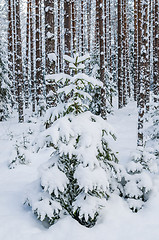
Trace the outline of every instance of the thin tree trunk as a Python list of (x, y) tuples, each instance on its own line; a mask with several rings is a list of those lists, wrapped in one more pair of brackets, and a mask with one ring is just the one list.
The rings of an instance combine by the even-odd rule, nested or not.
[(16, 37), (17, 33), (16, 32), (16, 13), (15, 0), (12, 0), (12, 6), (13, 12), (12, 10), (13, 16), (13, 51), (14, 49), (13, 54), (13, 73), (14, 89), (14, 98), (17, 104), (18, 100), (18, 83), (16, 77), (16, 64), (17, 52)]
[(14, 62), (13, 61), (13, 49), (14, 51), (13, 44), (13, 26), (12, 22), (13, 24), (12, 8), (11, 0), (8, 0), (8, 77), (11, 83), (12, 83), (11, 88), (12, 95), (14, 96), (15, 91), (14, 84), (13, 67)]
[(107, 118), (106, 109), (106, 91), (105, 74), (105, 67), (104, 50), (104, 40), (103, 23), (103, 0), (100, 0), (96, 3), (98, 4), (99, 14), (99, 35), (100, 51), (100, 79), (103, 84), (103, 86), (101, 90), (101, 116), (104, 120), (105, 119)]
[(91, 15), (91, 0), (88, 0), (87, 3), (87, 33), (88, 47), (88, 52), (90, 53), (91, 38), (91, 18), (92, 20)]
[(158, 54), (159, 40), (159, 31), (158, 29), (159, 25), (159, 21), (158, 4), (158, 0), (155, 0), (154, 3), (154, 19), (153, 23), (154, 27), (154, 32), (153, 49), (153, 85), (154, 97), (154, 101), (156, 102), (158, 101), (159, 87), (159, 73), (158, 64), (159, 58)]
[(63, 69), (62, 64), (62, 50), (61, 43), (62, 45), (61, 38), (61, 2), (62, 1), (58, 0), (58, 25), (57, 32), (57, 36), (58, 40), (57, 38), (58, 48), (58, 57), (57, 55), (58, 59), (58, 71), (61, 72), (62, 72), (62, 67)]
[[(142, 37), (145, 38), (144, 33), (145, 35), (145, 31), (144, 29), (143, 36), (141, 35), (142, 33), (142, 29), (141, 31), (142, 25), (142, 8), (143, 4), (142, 0), (139, 0), (138, 3), (138, 28), (139, 26), (138, 33), (138, 42), (139, 46), (138, 49), (138, 54), (141, 54), (142, 52), (142, 56), (138, 58), (138, 63), (140, 71), (139, 78), (139, 82), (140, 86), (139, 87), (138, 106), (138, 136), (137, 145), (141, 147), (145, 146), (144, 145), (143, 131), (144, 117), (145, 99), (145, 84), (144, 80), (145, 68), (146, 65), (145, 60), (145, 55), (144, 51), (141, 52), (141, 46), (142, 48), (142, 49), (145, 48), (145, 42), (142, 43)], [(146, 26), (145, 24), (144, 27)]]
[(40, 27), (41, 29), (40, 22), (40, 12), (41, 0), (35, 0), (35, 10), (36, 26), (36, 99), (38, 107), (38, 111), (41, 116), (42, 112), (42, 80), (42, 65), (41, 48), (41, 38)]
[[(71, 2), (66, 0), (64, 0), (64, 29), (65, 33), (64, 36), (65, 40), (64, 44), (65, 48), (64, 49), (65, 55), (71, 56)], [(66, 63), (65, 64), (65, 73), (69, 74), (70, 73), (69, 66), (68, 62)]]
[(16, 5), (16, 39), (17, 49), (16, 66), (16, 80), (18, 83), (18, 108), (19, 118), (19, 122), (23, 122), (24, 121), (23, 108), (23, 81), (22, 64), (22, 46), (21, 35), (20, 18), (20, 5), (19, 0), (17, 0), (15, 1)]
[(25, 61), (26, 66), (26, 70), (25, 85), (25, 108), (27, 109), (29, 106), (29, 42), (30, 26), (30, 4), (31, 4), (30, 0), (28, 0), (27, 3), (27, 14), (26, 29), (26, 63)]
[(140, 98), (139, 94), (140, 96), (140, 89), (141, 83), (140, 85), (141, 73), (140, 75), (141, 67), (141, 53), (142, 37), (142, 11), (141, 9), (142, 5), (142, 1), (144, 0), (138, 0), (138, 81), (137, 96), (137, 105), (139, 105)]
[(138, 9), (138, 1), (136, 0), (134, 0), (134, 98), (135, 102), (137, 100), (138, 86), (138, 13), (137, 15)]
[(85, 1), (81, 0), (81, 51), (83, 55), (84, 53), (84, 2)]
[[(54, 15), (54, 0), (45, 0), (44, 5), (45, 3), (45, 45), (46, 65), (46, 74), (54, 74), (55, 72), (55, 39), (54, 26), (55, 22)], [(46, 85), (46, 98), (47, 108), (56, 106), (56, 89), (55, 82), (52, 82), (52, 80), (47, 80)], [(60, 50), (61, 50), (60, 31), (60, 20), (59, 20), (58, 21), (58, 34), (57, 32), (58, 40), (58, 61), (61, 68), (61, 54)], [(59, 19), (60, 16), (60, 1), (58, 1), (59, 6), (58, 19)]]
[(30, 9), (30, 59), (31, 63), (30, 61), (31, 67), (31, 87), (32, 103), (32, 110), (33, 114), (35, 111), (35, 107), (36, 105), (35, 101), (36, 99), (35, 95), (36, 93), (35, 88), (35, 84), (34, 69), (34, 42), (33, 27), (33, 4), (32, 0), (31, 0)]
[(73, 45), (72, 43), (73, 49), (74, 54), (76, 51), (76, 18), (75, 13), (76, 15), (76, 7), (75, 0), (72, 0), (72, 37)]
[(122, 74), (122, 63), (121, 59), (122, 55), (121, 46), (122, 35), (121, 28), (122, 21), (121, 18), (122, 16), (121, 15), (122, 9), (121, 4), (121, 0), (118, 0), (118, 107), (121, 108), (122, 108), (123, 92)]
[(104, 27), (105, 37), (104, 35), (105, 43), (105, 65), (107, 62), (107, 54), (108, 56), (107, 51), (107, 0), (104, 0)]
[(123, 1), (122, 4), (123, 8), (122, 9), (122, 20), (123, 18), (122, 23), (122, 37), (123, 53), (123, 106), (126, 106), (126, 102), (127, 88), (126, 70), (126, 0), (121, 0)]

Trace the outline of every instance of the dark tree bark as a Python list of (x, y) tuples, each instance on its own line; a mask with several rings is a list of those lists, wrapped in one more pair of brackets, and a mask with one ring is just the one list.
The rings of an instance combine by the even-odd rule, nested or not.
[(127, 79), (126, 70), (126, 36), (127, 38), (126, 33), (126, 0), (122, 0), (122, 7), (123, 5), (122, 10), (122, 39), (123, 55), (123, 76), (122, 74), (123, 80), (123, 106), (126, 106), (127, 100), (127, 81), (126, 77)]
[(40, 11), (41, 4), (41, 0), (35, 0), (35, 16), (36, 22), (35, 26), (36, 30), (36, 65), (36, 99), (38, 108), (38, 112), (41, 116), (42, 114), (43, 109), (42, 96), (43, 95), (42, 82), (43, 78), (42, 73), (42, 64), (41, 47), (42, 46), (41, 39), (41, 28), (40, 24), (41, 20), (41, 9)]
[(25, 85), (25, 108), (27, 109), (29, 106), (29, 43), (30, 27), (30, 7), (31, 1), (29, 0), (27, 2), (27, 13), (26, 28), (26, 59), (25, 64), (26, 68), (25, 72), (26, 70)]
[(121, 59), (122, 55), (122, 51), (121, 50), (122, 48), (121, 43), (122, 45), (121, 39), (122, 41), (122, 34), (121, 30), (122, 20), (121, 12), (122, 14), (121, 0), (118, 0), (118, 107), (121, 108), (122, 108), (123, 96), (123, 91), (122, 74), (122, 63)]
[[(64, 49), (65, 55), (71, 56), (71, 1), (67, 0), (64, 0), (64, 28), (65, 34), (64, 32), (65, 44), (64, 43), (65, 48)], [(65, 73), (69, 74), (70, 72), (68, 63), (65, 63)]]
[(34, 72), (34, 41), (33, 26), (33, 3), (31, 0), (30, 9), (30, 56), (31, 72), (31, 88), (32, 104), (32, 110), (34, 114), (35, 111), (36, 102), (35, 104), (36, 97), (36, 91), (35, 87), (36, 87), (35, 83)]
[(88, 0), (87, 3), (87, 34), (88, 48), (88, 52), (90, 52), (91, 38), (91, 18), (92, 20), (91, 15), (91, 0)]
[(105, 74), (105, 67), (104, 50), (104, 40), (103, 23), (103, 0), (98, 0), (97, 4), (98, 4), (99, 14), (99, 36), (100, 52), (100, 79), (103, 84), (103, 86), (101, 90), (101, 116), (104, 120), (105, 119), (107, 118), (106, 109), (106, 91)]
[[(145, 100), (145, 81), (144, 77), (146, 64), (145, 62), (146, 56), (145, 50), (141, 52), (141, 48), (145, 48), (146, 41), (145, 43), (144, 38), (146, 39), (144, 35), (146, 30), (146, 25), (144, 25), (145, 29), (144, 30), (143, 35), (141, 35), (142, 33), (142, 13), (144, 9), (142, 9), (143, 4), (143, 0), (139, 0), (138, 3), (138, 43), (138, 54), (142, 54), (143, 55), (138, 58), (138, 64), (140, 71), (138, 75), (139, 81), (139, 87), (138, 106), (138, 136), (137, 145), (141, 147), (145, 146), (144, 145), (143, 127), (144, 123), (144, 118)], [(142, 41), (143, 38), (143, 43)]]
[(73, 51), (75, 54), (76, 50), (76, 5), (75, 0), (72, 0), (72, 45)]
[(154, 3), (154, 10), (153, 19), (154, 17), (153, 24), (153, 29), (154, 33), (153, 40), (153, 86), (154, 96), (154, 100), (156, 103), (159, 99), (158, 94), (159, 96), (159, 68), (158, 70), (159, 62), (159, 54), (158, 56), (159, 50), (158, 51), (159, 43), (159, 28), (158, 30), (159, 25), (159, 21), (158, 4), (158, 0), (155, 0)]
[[(54, 0), (46, 0), (44, 1), (45, 7), (45, 46), (46, 66), (46, 74), (54, 74), (55, 72), (55, 45), (54, 26)], [(55, 82), (52, 82), (52, 80), (47, 80), (46, 83), (46, 98), (47, 108), (51, 107), (56, 106), (56, 87)], [(60, 54), (61, 44), (59, 32), (60, 30), (60, 20), (58, 23), (58, 35), (57, 35), (59, 39), (58, 40), (58, 53), (59, 59), (58, 57), (59, 65), (61, 60), (60, 58), (61, 52)], [(60, 17), (58, 14), (58, 18)]]
[(138, 11), (138, 1), (136, 0), (134, 0), (134, 98), (135, 102), (137, 100), (138, 86), (138, 13), (137, 15)]
[(85, 1), (81, 0), (81, 51), (83, 55), (85, 50), (84, 47), (84, 2)]
[(58, 0), (58, 24), (57, 33), (58, 51), (57, 49), (58, 54), (57, 58), (58, 66), (58, 72), (62, 72), (63, 71), (62, 56), (62, 48), (61, 44), (62, 46), (61, 37), (61, 2), (62, 1)]
[(20, 17), (20, 4), (19, 0), (17, 0), (15, 1), (16, 7), (16, 42), (17, 48), (16, 46), (17, 51), (16, 64), (16, 81), (18, 84), (18, 108), (19, 118), (19, 122), (23, 122), (24, 121), (23, 108), (23, 81), (22, 64), (22, 47), (21, 34)]
[(13, 44), (13, 23), (12, 25), (13, 21), (12, 10), (11, 0), (8, 0), (8, 77), (11, 83), (12, 83), (11, 90), (13, 97), (15, 93), (14, 83), (13, 68), (14, 61), (13, 60), (13, 53), (14, 49)]

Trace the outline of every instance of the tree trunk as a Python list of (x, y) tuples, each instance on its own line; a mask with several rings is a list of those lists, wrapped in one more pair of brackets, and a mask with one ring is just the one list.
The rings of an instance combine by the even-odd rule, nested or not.
[(104, 50), (104, 40), (103, 23), (103, 0), (98, 0), (97, 4), (99, 4), (98, 8), (96, 9), (99, 9), (99, 36), (100, 52), (100, 79), (103, 84), (103, 86), (101, 90), (101, 116), (104, 120), (105, 119), (107, 118), (106, 109), (106, 91), (105, 74), (105, 67)]
[(38, 109), (39, 114), (42, 115), (42, 108), (43, 110), (42, 101), (42, 93), (43, 95), (42, 86), (42, 64), (41, 47), (42, 46), (41, 39), (41, 28), (40, 24), (41, 20), (40, 21), (41, 15), (40, 17), (41, 12), (40, 10), (41, 4), (41, 0), (35, 0), (35, 10), (36, 26), (36, 98)]
[[(46, 74), (54, 74), (55, 72), (55, 45), (54, 26), (54, 0), (45, 0), (44, 5), (45, 3), (45, 46), (46, 66)], [(47, 80), (46, 83), (46, 98), (47, 108), (51, 107), (56, 106), (56, 87), (54, 82), (51, 81), (53, 80)], [(60, 30), (60, 20), (58, 23), (58, 35), (57, 35), (59, 39), (58, 40), (58, 61), (60, 65), (60, 58), (61, 52), (60, 54), (61, 44), (59, 32)], [(60, 17), (58, 14), (58, 18)], [(57, 10), (60, 11), (60, 10), (61, 9)]]
[[(71, 1), (67, 0), (64, 0), (64, 33), (65, 31), (64, 36), (65, 40), (64, 45), (65, 46), (64, 49), (65, 55), (71, 56)], [(69, 64), (67, 63), (65, 63), (65, 73), (69, 74), (70, 72), (69, 68)]]
[(26, 68), (25, 72), (26, 70), (25, 85), (25, 108), (27, 109), (29, 106), (29, 43), (30, 27), (30, 4), (31, 4), (30, 0), (28, 0), (27, 3), (27, 13), (26, 28), (26, 59), (25, 64)]
[(12, 17), (12, 11), (11, 0), (8, 0), (8, 77), (10, 81), (12, 84), (12, 94), (14, 94), (14, 90), (13, 75), (13, 34)]
[[(139, 66), (140, 71), (138, 75), (140, 87), (139, 85), (138, 107), (138, 136), (137, 145), (141, 147), (145, 146), (144, 145), (143, 131), (144, 117), (145, 99), (145, 88), (144, 84), (145, 84), (144, 80), (145, 68), (146, 65), (145, 60), (145, 55), (146, 57), (145, 51), (142, 51), (141, 53), (141, 46), (144, 50), (146, 42), (145, 44), (144, 40), (142, 43), (142, 37), (143, 39), (145, 38), (144, 33), (145, 35), (145, 29), (147, 28), (144, 29), (143, 36), (141, 35), (142, 33), (141, 26), (142, 28), (142, 8), (143, 4), (142, 0), (139, 0), (138, 3), (138, 42), (139, 47), (138, 48), (138, 54), (142, 54), (142, 56), (139, 56), (138, 64)], [(146, 27), (146, 25), (143, 26)]]
[(137, 100), (138, 86), (138, 13), (137, 15), (138, 9), (138, 1), (136, 0), (134, 0), (134, 98), (135, 102)]
[(121, 4), (121, 0), (118, 0), (118, 105), (119, 109), (122, 108), (123, 96), (123, 91), (122, 74), (122, 65), (121, 56), (122, 58), (121, 43), (122, 36), (121, 27), (122, 21), (121, 16), (122, 18), (121, 14), (122, 10)]
[(126, 71), (126, 0), (122, 0), (122, 7), (123, 5), (122, 10), (122, 39), (123, 55), (123, 77), (122, 75), (123, 79), (123, 106), (126, 106), (126, 101), (127, 101), (126, 97), (127, 93), (127, 81), (126, 76), (127, 78)]
[(35, 96), (36, 92), (35, 85), (34, 68), (34, 41), (33, 26), (33, 4), (32, 0), (31, 0), (30, 9), (30, 59), (31, 63), (30, 61), (31, 67), (31, 87), (32, 103), (32, 110), (34, 114), (35, 110), (35, 106), (36, 106), (35, 100), (36, 100)]
[(153, 19), (154, 17), (153, 25), (154, 31), (153, 48), (153, 85), (154, 97), (154, 101), (157, 102), (159, 98), (158, 96), (159, 94), (159, 68), (158, 70), (159, 62), (159, 58), (158, 53), (159, 53), (158, 49), (159, 45), (159, 31), (158, 29), (159, 25), (159, 21), (158, 4), (158, 0), (155, 0), (154, 3), (154, 13)]
[(20, 5), (19, 0), (17, 0), (15, 1), (16, 5), (16, 39), (17, 49), (16, 66), (16, 80), (18, 84), (18, 108), (19, 118), (19, 122), (23, 122), (24, 121), (23, 110), (23, 81), (22, 64), (22, 46), (21, 35), (20, 18)]

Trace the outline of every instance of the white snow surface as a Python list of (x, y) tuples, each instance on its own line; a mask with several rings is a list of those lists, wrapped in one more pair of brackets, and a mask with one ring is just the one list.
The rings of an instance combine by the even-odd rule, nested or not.
[[(33, 133), (29, 136), (31, 142), (38, 134), (40, 124), (36, 119), (32, 119), (32, 123), (17, 124), (17, 118), (12, 118), (5, 122), (0, 122), (0, 227), (0, 240), (53, 240), (90, 240), (138, 240), (159, 240), (159, 175), (153, 175), (153, 190), (149, 199), (141, 210), (137, 214), (133, 213), (129, 210), (127, 202), (114, 194), (106, 203), (106, 207), (102, 210), (102, 214), (94, 227), (89, 229), (81, 225), (69, 216), (65, 216), (54, 225), (47, 229), (39, 222), (33, 214), (30, 208), (23, 205), (28, 186), (38, 179), (42, 170), (42, 164), (47, 162), (51, 153), (49, 149), (45, 149), (35, 153), (30, 150), (30, 163), (27, 165), (20, 165), (13, 169), (9, 169), (8, 166), (13, 149), (13, 145), (15, 145), (15, 139), (19, 139), (31, 129)], [(134, 152), (136, 148), (137, 130), (137, 112), (135, 103), (129, 103), (127, 107), (119, 110), (115, 110), (115, 114), (108, 117), (108, 121), (116, 131), (117, 140), (112, 147), (119, 152), (118, 157), (120, 163), (127, 164), (131, 159), (131, 152)], [(63, 175), (63, 184), (61, 188), (65, 186), (65, 179)], [(95, 211), (96, 206), (94, 206), (91, 212)], [(128, 204), (133, 206), (132, 201)], [(144, 181), (143, 185), (148, 183)], [(42, 180), (48, 181), (47, 178)], [(81, 185), (83, 180), (81, 177)], [(145, 181), (149, 181), (146, 177)], [(86, 209), (90, 206), (86, 205)], [(89, 138), (87, 144), (89, 144)]]

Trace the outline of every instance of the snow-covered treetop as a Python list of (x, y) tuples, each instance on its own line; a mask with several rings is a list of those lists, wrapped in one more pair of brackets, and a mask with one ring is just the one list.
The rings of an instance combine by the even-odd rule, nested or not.
[(87, 92), (89, 85), (89, 88), (94, 88), (95, 86), (102, 87), (102, 85), (101, 81), (91, 76), (89, 76), (84, 73), (80, 72), (81, 69), (84, 69), (84, 61), (86, 61), (89, 57), (89, 55), (87, 54), (83, 56), (79, 57), (76, 53), (73, 58), (69, 56), (65, 55), (64, 58), (68, 63), (69, 61), (69, 66), (72, 71), (73, 76), (63, 73), (48, 75), (46, 75), (45, 79), (55, 81), (58, 86), (58, 91), (57, 91), (59, 98), (59, 103), (63, 103), (60, 107), (60, 113), (63, 112), (63, 115), (70, 113), (74, 113), (76, 115), (89, 109), (89, 105), (92, 100), (92, 99), (91, 95)]

